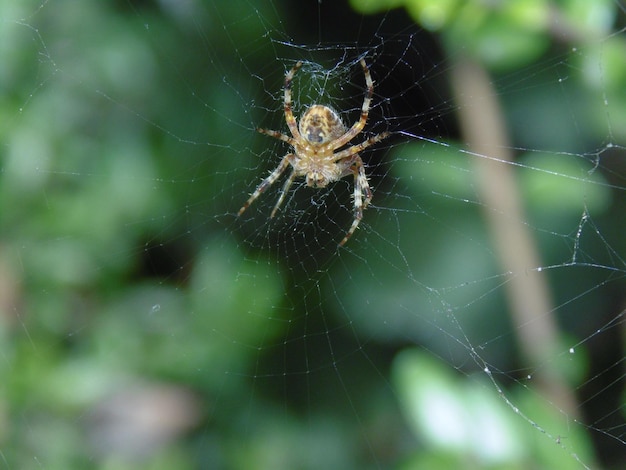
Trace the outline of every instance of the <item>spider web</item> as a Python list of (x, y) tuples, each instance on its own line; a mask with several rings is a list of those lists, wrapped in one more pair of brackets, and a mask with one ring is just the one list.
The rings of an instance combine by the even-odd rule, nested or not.
[[(347, 6), (305, 1), (299, 11), (287, 2), (145, 2), (9, 2), (0, 11), (2, 142), (0, 284), (1, 325), (0, 462), (3, 468), (503, 468), (617, 468), (625, 463), (624, 388), (625, 159), (624, 84), (624, 6), (608, 2), (618, 16), (613, 29), (584, 45), (556, 44), (535, 63), (489, 75), (485, 81), (463, 53), (447, 54), (436, 36), (417, 27), (403, 9), (360, 17)], [(275, 218), (269, 218), (287, 174), (261, 195), (240, 218), (236, 214), (249, 195), (290, 149), (286, 144), (254, 131), (258, 126), (287, 133), (283, 110), (283, 75), (298, 61), (304, 61), (292, 84), (294, 114), (298, 118), (311, 103), (333, 107), (348, 127), (358, 119), (366, 89), (360, 59), (368, 63), (375, 87), (367, 125), (351, 144), (385, 131), (393, 135), (361, 153), (374, 195), (359, 228), (345, 246), (337, 247), (354, 219), (351, 176), (318, 190), (296, 179)], [(502, 133), (487, 125), (494, 105)]]

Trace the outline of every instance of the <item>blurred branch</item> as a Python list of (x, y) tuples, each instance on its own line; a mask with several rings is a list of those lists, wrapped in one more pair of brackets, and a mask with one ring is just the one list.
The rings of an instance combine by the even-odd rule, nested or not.
[(513, 174), (513, 167), (507, 163), (512, 157), (502, 114), (495, 98), (496, 94), (485, 68), (468, 58), (460, 61), (451, 71), (452, 86), (459, 108), (459, 117), (463, 134), (472, 151), (480, 156), (472, 160), (478, 180), (478, 188), (485, 210), (485, 215), (502, 267), (511, 276), (507, 285), (507, 294), (520, 347), (535, 371), (534, 378), (553, 404), (570, 416), (577, 416), (577, 403), (562, 374), (551, 361), (560, 350), (557, 326), (545, 276), (536, 268), (542, 265), (533, 239), (528, 227), (523, 221), (527, 220), (522, 207), (520, 192)]

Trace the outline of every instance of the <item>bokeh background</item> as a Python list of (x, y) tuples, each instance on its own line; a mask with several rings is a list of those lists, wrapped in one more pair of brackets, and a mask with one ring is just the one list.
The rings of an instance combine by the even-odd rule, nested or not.
[[(349, 2), (229, 1), (3, 1), (0, 7), (0, 469), (384, 468), (621, 468), (626, 465), (624, 407), (626, 120), (626, 11), (621, 1), (517, 0), (509, 2), (353, 0)], [(243, 221), (235, 217), (237, 209), (286, 148), (254, 132), (259, 125), (283, 130), (281, 81), (295, 59), (307, 62), (294, 84), (297, 105), (324, 98), (329, 89), (350, 120), (362, 101), (361, 55), (371, 62), (377, 91), (367, 134), (389, 129), (394, 135), (367, 158), (376, 199), (346, 251), (335, 248), (352, 218), (349, 181), (316, 196), (301, 191), (274, 226), (266, 219), (278, 192), (269, 193)], [(531, 255), (520, 249), (530, 239)]]

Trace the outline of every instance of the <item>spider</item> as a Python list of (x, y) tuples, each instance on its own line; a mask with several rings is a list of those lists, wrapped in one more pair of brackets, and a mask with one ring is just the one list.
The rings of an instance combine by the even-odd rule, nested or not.
[(339, 150), (364, 130), (374, 90), (372, 78), (365, 62), (362, 58), (360, 63), (364, 73), (367, 90), (362, 106), (360, 119), (347, 130), (337, 112), (325, 105), (314, 104), (307, 108), (298, 123), (293, 115), (291, 86), (294, 75), (303, 64), (301, 60), (285, 75), (284, 90), (284, 111), (286, 124), (291, 132), (290, 136), (277, 131), (259, 128), (257, 131), (287, 143), (293, 148), (292, 152), (286, 154), (276, 168), (258, 186), (238, 212), (238, 217), (270, 186), (275, 183), (287, 168), (291, 165), (292, 169), (291, 174), (285, 182), (277, 202), (269, 217), (273, 218), (282, 204), (291, 185), (296, 177), (304, 176), (308, 187), (322, 188), (349, 175), (354, 175), (354, 221), (339, 246), (344, 245), (356, 230), (363, 216), (363, 211), (372, 200), (372, 193), (359, 152), (389, 136), (387, 131), (369, 138), (361, 143)]

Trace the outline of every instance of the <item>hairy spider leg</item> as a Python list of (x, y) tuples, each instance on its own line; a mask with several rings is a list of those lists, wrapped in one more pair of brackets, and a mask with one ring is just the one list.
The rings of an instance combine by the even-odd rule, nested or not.
[(297, 176), (295, 168), (285, 182), (281, 191), (279, 198), (270, 215), (270, 218), (273, 218), (278, 210), (282, 204), (291, 185)]
[(295, 65), (285, 76), (284, 95), (284, 108), (285, 120), (293, 136), (293, 138), (280, 132), (272, 130), (260, 128), (257, 128), (257, 132), (268, 135), (285, 142), (292, 146), (296, 147), (296, 142), (300, 137), (296, 120), (293, 114), (291, 88), (293, 77), (298, 70), (302, 65), (302, 61), (298, 61)]
[(296, 146), (296, 141), (294, 138), (284, 134), (278, 131), (260, 128), (256, 128), (257, 132), (273, 137), (277, 139), (285, 142), (294, 147)]
[(355, 154), (359, 153), (364, 149), (388, 137), (391, 134), (388, 132), (383, 132), (376, 135), (359, 144), (354, 145), (346, 149), (333, 154), (333, 160), (338, 161), (342, 159), (348, 158)]
[(293, 114), (292, 105), (292, 97), (291, 86), (294, 75), (302, 65), (302, 61), (298, 61), (290, 71), (285, 75), (284, 92), (284, 109), (285, 119), (291, 133), (295, 139), (300, 139), (300, 136), (296, 120)]
[[(372, 193), (365, 172), (362, 160), (358, 154), (357, 154), (353, 164), (347, 169), (346, 173), (352, 173), (354, 176), (354, 191), (353, 195), (354, 201), (354, 219), (350, 228), (338, 246), (343, 246), (350, 238), (356, 230), (360, 223), (363, 217), (363, 211), (369, 204), (372, 198)], [(365, 194), (365, 201), (363, 201), (363, 194)]]
[(343, 135), (332, 142), (330, 148), (335, 149), (342, 147), (346, 144), (362, 131), (366, 124), (368, 117), (369, 109), (374, 91), (374, 87), (368, 67), (362, 58), (360, 62), (364, 72), (367, 90), (362, 106), (360, 119)]
[[(298, 61), (290, 71), (285, 75), (284, 94), (284, 108), (285, 120), (293, 136), (293, 138), (280, 132), (268, 129), (258, 128), (257, 132), (268, 135), (277, 139), (285, 142), (294, 147), (296, 146), (296, 141), (301, 138), (297, 127), (297, 123), (292, 110), (292, 101), (291, 86), (294, 75), (302, 65), (302, 61)], [(278, 167), (264, 180), (259, 185), (246, 202), (239, 210), (237, 215), (239, 216), (270, 186), (276, 181), (285, 170), (294, 157), (294, 154), (287, 154), (282, 160)], [(284, 200), (287, 190), (296, 177), (295, 170), (286, 181), (278, 201), (272, 212), (270, 217), (273, 217)]]
[[(270, 186), (279, 178), (289, 165), (294, 157), (294, 154), (289, 153), (282, 159), (278, 167), (265, 179), (258, 185), (256, 189), (242, 207), (238, 210), (237, 216), (242, 215), (245, 210)], [(282, 194), (279, 203), (285, 198)], [(277, 209), (277, 206), (272, 213), (272, 217)], [(293, 175), (289, 179), (293, 179)]]

